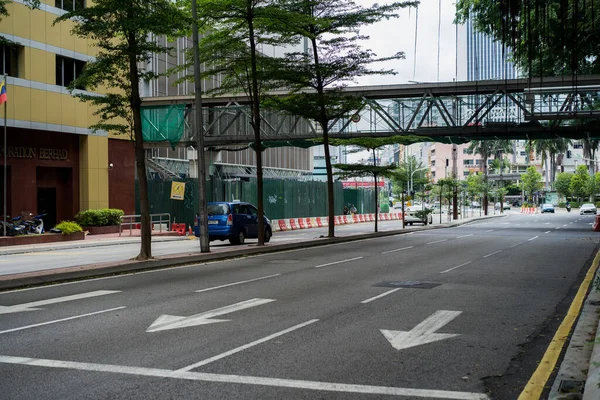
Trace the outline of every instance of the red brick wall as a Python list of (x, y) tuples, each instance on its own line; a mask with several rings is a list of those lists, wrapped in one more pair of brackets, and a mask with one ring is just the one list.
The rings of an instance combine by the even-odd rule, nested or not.
[(109, 165), (111, 162), (113, 166), (109, 171), (109, 208), (115, 208), (122, 209), (126, 215), (135, 214), (135, 163), (133, 142), (129, 140), (109, 139), (108, 150)]
[[(64, 219), (72, 219), (79, 206), (79, 136), (74, 134), (13, 128), (8, 128), (7, 141), (7, 164), (10, 175), (8, 179), (7, 196), (8, 214), (15, 216), (25, 212), (34, 214), (38, 212), (37, 192), (37, 188), (56, 188), (56, 210), (51, 210), (55, 214), (51, 217), (58, 222)], [(0, 143), (0, 165), (4, 165), (2, 145)]]

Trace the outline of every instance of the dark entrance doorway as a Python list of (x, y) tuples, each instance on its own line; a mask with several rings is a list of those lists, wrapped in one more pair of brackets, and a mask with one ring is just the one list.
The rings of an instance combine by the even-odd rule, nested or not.
[(0, 170), (0, 219), (3, 219), (4, 209), (4, 191), (6, 188), (6, 206), (7, 214), (10, 215), (12, 211), (11, 210), (11, 171), (10, 166), (6, 166), (7, 172), (6, 170), (7, 179), (6, 186), (4, 180), (4, 170), (3, 172), (4, 165)]
[(57, 201), (56, 196), (56, 188), (37, 188), (37, 196), (38, 214), (48, 214), (43, 217), (44, 225), (45, 230), (47, 231), (56, 225), (57, 221), (56, 220)]

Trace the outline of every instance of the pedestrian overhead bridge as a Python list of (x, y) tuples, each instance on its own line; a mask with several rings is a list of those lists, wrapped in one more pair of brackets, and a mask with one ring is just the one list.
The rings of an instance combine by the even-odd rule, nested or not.
[[(451, 143), (463, 143), (473, 140), (498, 139), (544, 139), (562, 137), (574, 139), (600, 139), (600, 75), (543, 78), (432, 83), (346, 87), (342, 92), (360, 97), (364, 100), (362, 107), (337, 120), (330, 122), (330, 138), (344, 138), (374, 136), (413, 135), (422, 136), (424, 140)], [(195, 109), (194, 95), (144, 98), (142, 104), (144, 139), (149, 147), (178, 146), (196, 146), (196, 140), (193, 125)], [(247, 144), (254, 141), (254, 133), (250, 124), (249, 96), (244, 95), (221, 95), (201, 99), (204, 122), (204, 142), (207, 147)], [(296, 141), (323, 137), (315, 123), (296, 116), (262, 108), (261, 141), (268, 142)], [(285, 96), (287, 92), (272, 92), (269, 96)]]

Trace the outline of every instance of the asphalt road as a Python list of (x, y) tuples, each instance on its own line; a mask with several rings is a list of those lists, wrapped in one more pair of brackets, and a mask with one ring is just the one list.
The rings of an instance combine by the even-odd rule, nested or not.
[(0, 396), (4, 399), (149, 399), (369, 399), (390, 398), (415, 399), (515, 399), (534, 369), (553, 333), (545, 334), (558, 322), (594, 255), (598, 240), (591, 228), (593, 216), (561, 213), (541, 215), (516, 214), (452, 228), (419, 232), (299, 250), (4, 293), (0, 293)]

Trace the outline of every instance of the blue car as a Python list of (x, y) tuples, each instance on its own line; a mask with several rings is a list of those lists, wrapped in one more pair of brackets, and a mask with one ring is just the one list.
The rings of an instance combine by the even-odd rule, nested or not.
[[(254, 205), (244, 202), (210, 202), (207, 204), (208, 226), (209, 241), (220, 240), (229, 240), (231, 244), (237, 245), (244, 244), (246, 238), (258, 238), (258, 210)], [(272, 235), (272, 229), (269, 219), (264, 215), (264, 241), (269, 242)], [(195, 235), (199, 237), (199, 227), (195, 226)]]
[(555, 213), (555, 210), (553, 205), (551, 204), (545, 203), (547, 204), (543, 204), (541, 208), (541, 213)]

